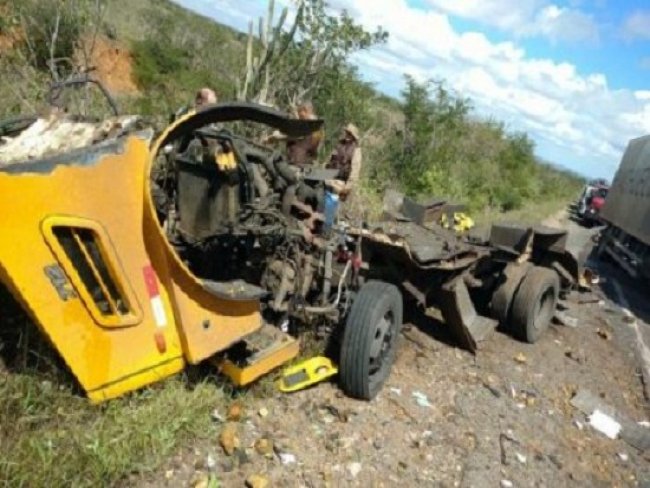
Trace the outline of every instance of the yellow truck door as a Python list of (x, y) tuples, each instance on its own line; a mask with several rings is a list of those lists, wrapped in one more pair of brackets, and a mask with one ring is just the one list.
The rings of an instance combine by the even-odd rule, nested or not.
[(257, 298), (229, 299), (228, 294), (216, 294), (188, 270), (168, 243), (156, 218), (149, 190), (148, 176), (152, 158), (149, 147), (151, 132), (142, 132), (51, 158), (0, 167), (0, 201), (3, 211), (0, 221), (0, 278), (53, 344), (92, 400), (101, 401), (159, 380), (181, 370), (186, 362), (196, 363), (226, 348), (262, 326)]

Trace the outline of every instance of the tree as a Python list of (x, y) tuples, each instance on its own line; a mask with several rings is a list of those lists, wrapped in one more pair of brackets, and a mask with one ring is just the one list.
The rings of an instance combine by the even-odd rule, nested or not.
[[(36, 69), (49, 72), (53, 81), (58, 81), (74, 71), (81, 71), (90, 67), (86, 48), (91, 50), (100, 25), (104, 6), (102, 0), (69, 0), (65, 1), (51, 0), (38, 1), (34, 0), (25, 0), (15, 5), (15, 14), (19, 19), (22, 32), (23, 51), (28, 62)], [(83, 43), (82, 35), (89, 34), (90, 41), (88, 47)], [(84, 54), (80, 57), (76, 55), (78, 50)]]
[[(5, 113), (28, 111), (32, 112), (36, 111), (36, 102), (42, 100), (48, 91), (50, 83), (61, 81), (75, 74), (88, 72), (91, 67), (91, 55), (102, 21), (105, 4), (103, 0), (24, 0), (20, 2), (0, 2), (0, 13), (4, 18), (3, 23), (5, 31), (9, 25), (13, 33), (12, 49), (0, 56), (0, 79), (4, 93), (11, 93), (11, 97), (6, 97)], [(85, 90), (76, 102), (88, 106), (89, 94)]]
[(269, 0), (269, 11), (266, 19), (259, 19), (259, 38), (253, 37), (253, 23), (249, 24), (249, 34), (247, 48), (247, 64), (243, 79), (239, 82), (238, 99), (251, 100), (281, 106), (295, 106), (300, 100), (313, 96), (327, 84), (331, 87), (334, 79), (340, 75), (344, 78), (349, 74), (348, 58), (352, 54), (386, 41), (389, 34), (380, 28), (370, 33), (355, 22), (346, 10), (334, 15), (324, 0), (298, 0), (291, 25), (284, 29), (289, 12), (285, 7), (274, 27), (274, 0)]

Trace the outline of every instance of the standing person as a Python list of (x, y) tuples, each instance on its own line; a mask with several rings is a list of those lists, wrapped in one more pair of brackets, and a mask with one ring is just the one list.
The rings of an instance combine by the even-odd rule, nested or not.
[[(300, 138), (289, 138), (278, 131), (275, 132), (265, 139), (265, 142), (271, 142), (286, 141), (287, 159), (291, 165), (303, 168), (310, 165), (316, 160), (320, 146), (324, 136), (324, 131), (321, 129), (307, 136)], [(305, 101), (298, 106), (296, 110), (296, 115), (298, 119), (305, 120), (313, 120), (317, 119), (313, 105), (310, 101)]]
[(218, 99), (215, 91), (207, 87), (204, 87), (197, 91), (195, 97), (194, 106), (195, 110), (199, 110), (203, 106), (217, 103)]
[(178, 109), (177, 111), (170, 115), (170, 123), (185, 115), (193, 110), (196, 111), (206, 105), (218, 103), (218, 99), (215, 91), (207, 87), (203, 87), (196, 92), (194, 99), (193, 105), (191, 104), (186, 105)]
[[(282, 209), (285, 214), (290, 214), (292, 207), (307, 215), (308, 219), (316, 218), (312, 207), (317, 207), (318, 195), (316, 191), (301, 182), (303, 172), (305, 168), (311, 166), (317, 158), (319, 149), (324, 136), (324, 131), (320, 129), (302, 138), (289, 138), (285, 135), (277, 131), (266, 138), (264, 142), (286, 141), (286, 147), (287, 161), (280, 163), (279, 169), (284, 174), (290, 176), (287, 180), (288, 186), (284, 192), (282, 200)], [(298, 106), (295, 113), (297, 118), (303, 120), (313, 120), (317, 119), (312, 102), (306, 101)]]
[(362, 162), (362, 154), (359, 142), (359, 131), (357, 127), (350, 123), (344, 129), (337, 145), (330, 156), (330, 160), (326, 166), (329, 169), (336, 169), (338, 172), (335, 178), (326, 182), (327, 186), (344, 198), (348, 196), (357, 184), (361, 170)]
[[(287, 140), (287, 155), (290, 163), (301, 168), (312, 164), (318, 158), (318, 152), (324, 136), (323, 130), (321, 129), (303, 138), (297, 139), (291, 139)], [(300, 120), (315, 120), (317, 117), (311, 102), (307, 101), (299, 105), (297, 109), (297, 115)]]

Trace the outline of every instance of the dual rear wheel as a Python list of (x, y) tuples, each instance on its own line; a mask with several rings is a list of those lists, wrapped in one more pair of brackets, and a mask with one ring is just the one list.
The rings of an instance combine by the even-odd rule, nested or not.
[[(369, 400), (375, 397), (388, 377), (395, 358), (398, 338), (403, 318), (403, 301), (399, 289), (394, 285), (380, 281), (369, 281), (361, 288), (354, 301), (346, 322), (340, 350), (339, 367), (339, 377), (341, 386), (344, 392), (354, 398)], [(526, 273), (514, 291), (505, 317), (508, 328), (517, 339), (531, 343), (536, 342), (548, 327), (555, 311), (558, 299), (560, 284), (558, 274), (549, 268), (532, 266)]]
[(533, 266), (526, 274), (516, 290), (510, 306), (509, 315), (507, 319), (507, 327), (516, 338), (524, 342), (535, 343), (548, 327), (556, 309), (560, 286), (559, 278), (556, 272), (548, 268)]

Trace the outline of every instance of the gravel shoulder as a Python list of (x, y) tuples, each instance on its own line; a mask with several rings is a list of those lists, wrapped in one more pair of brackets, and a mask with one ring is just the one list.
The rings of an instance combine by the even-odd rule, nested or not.
[[(613, 278), (605, 274), (601, 286), (587, 293), (574, 293), (568, 297), (566, 313), (577, 320), (577, 327), (554, 325), (536, 345), (527, 345), (497, 331), (475, 355), (454, 347), (442, 324), (432, 317), (404, 325), (397, 361), (386, 386), (373, 402), (360, 402), (345, 397), (333, 382), (287, 396), (274, 392), (265, 397), (247, 396), (240, 421), (220, 425), (218, 429), (232, 431), (239, 445), (231, 456), (225, 453), (219, 437), (183, 449), (157, 474), (131, 481), (140, 486), (245, 486), (246, 481), (269, 482), (268, 486), (478, 486), (650, 486), (650, 454), (639, 451), (620, 439), (609, 439), (589, 425), (586, 416), (569, 403), (578, 390), (585, 389), (635, 423), (650, 419), (635, 349), (637, 335), (607, 286)], [(582, 251), (591, 235), (560, 217), (571, 233), (571, 245)], [(640, 329), (650, 331), (648, 324), (637, 317)], [(630, 302), (644, 304), (644, 298), (634, 295)], [(632, 284), (621, 282), (626, 294)]]

